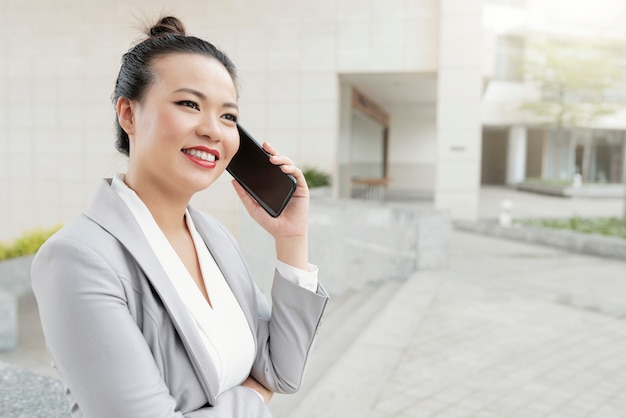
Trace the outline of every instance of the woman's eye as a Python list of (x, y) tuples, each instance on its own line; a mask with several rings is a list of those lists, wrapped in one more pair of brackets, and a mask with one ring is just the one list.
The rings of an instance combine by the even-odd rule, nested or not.
[(198, 104), (192, 101), (184, 100), (185, 101), (180, 101), (176, 103), (182, 106), (188, 107), (192, 109), (199, 110), (199, 108)]
[(222, 117), (226, 118), (226, 119), (236, 123), (237, 121), (237, 116), (233, 114), (226, 114)]

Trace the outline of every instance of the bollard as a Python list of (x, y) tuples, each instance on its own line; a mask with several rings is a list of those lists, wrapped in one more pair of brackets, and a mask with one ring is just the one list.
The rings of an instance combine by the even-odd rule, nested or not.
[(506, 199), (501, 202), (501, 211), (499, 217), (499, 225), (502, 227), (508, 227), (512, 226), (512, 208), (513, 204), (510, 200)]

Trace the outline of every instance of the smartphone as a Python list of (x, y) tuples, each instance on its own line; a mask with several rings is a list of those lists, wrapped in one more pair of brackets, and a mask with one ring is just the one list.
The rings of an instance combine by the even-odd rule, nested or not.
[(269, 214), (273, 217), (278, 217), (285, 207), (295, 191), (297, 183), (294, 177), (289, 174), (283, 173), (279, 166), (270, 163), (270, 155), (262, 147), (241, 125), (237, 124), (240, 138), (239, 148), (227, 167), (227, 170), (233, 177), (263, 208)]

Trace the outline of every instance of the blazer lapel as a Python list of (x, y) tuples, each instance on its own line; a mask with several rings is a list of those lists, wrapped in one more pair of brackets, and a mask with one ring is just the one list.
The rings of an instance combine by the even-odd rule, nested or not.
[(178, 331), (209, 401), (214, 404), (219, 382), (212, 377), (217, 375), (217, 371), (211, 358), (192, 319), (170, 280), (150, 246), (134, 217), (124, 202), (110, 186), (111, 179), (104, 179), (94, 198), (84, 214), (98, 224), (117, 239), (129, 252), (133, 256), (156, 291), (168, 312), (174, 325)]
[(199, 233), (216, 262), (245, 315), (251, 329), (256, 344), (257, 315), (256, 298), (256, 292), (254, 287), (254, 283), (250, 280), (250, 275), (246, 265), (237, 249), (232, 237), (214, 220), (189, 207), (188, 210)]

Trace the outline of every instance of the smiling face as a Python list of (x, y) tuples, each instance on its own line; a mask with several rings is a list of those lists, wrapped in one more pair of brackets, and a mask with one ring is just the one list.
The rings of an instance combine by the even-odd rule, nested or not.
[(129, 101), (127, 106), (118, 104), (118, 117), (130, 140), (128, 171), (126, 181), (134, 189), (156, 189), (167, 194), (192, 194), (210, 186), (223, 172), (239, 147), (239, 137), (236, 125), (237, 115), (237, 93), (232, 78), (224, 66), (216, 59), (198, 54), (176, 53), (157, 57), (152, 64), (153, 80), (140, 101)]

